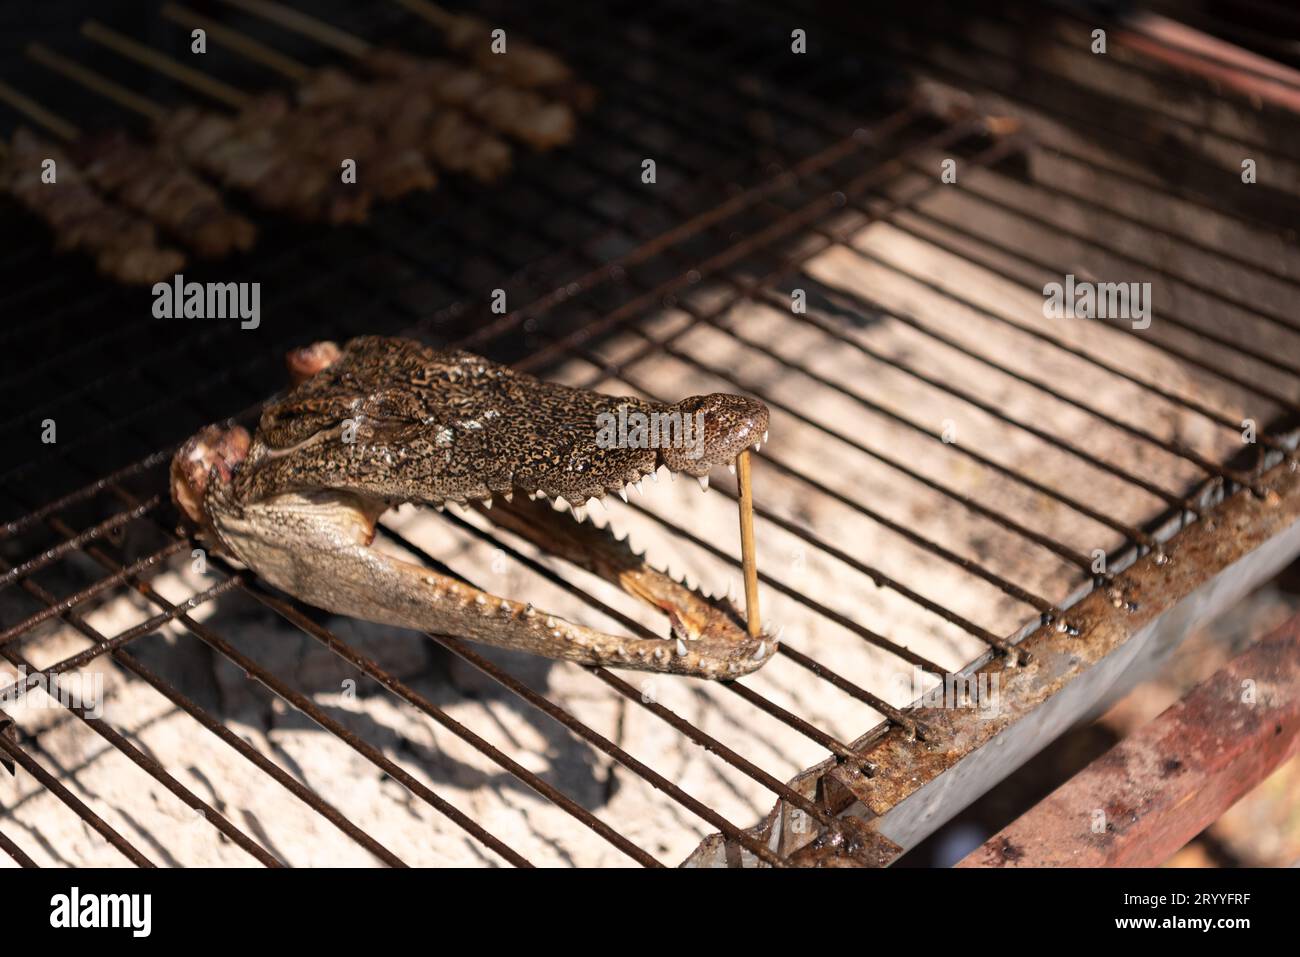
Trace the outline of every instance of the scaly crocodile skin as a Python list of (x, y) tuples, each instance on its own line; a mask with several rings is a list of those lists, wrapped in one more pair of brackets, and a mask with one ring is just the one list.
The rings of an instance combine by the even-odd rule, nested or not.
[[(432, 349), (410, 340), (362, 336), (340, 349), (322, 342), (289, 356), (290, 371), (303, 382), (283, 399), (266, 407), (253, 437), (240, 427), (209, 426), (180, 448), (172, 463), (172, 497), (203, 534), (276, 586), (315, 606), (372, 621), (447, 634), (579, 662), (720, 678), (749, 673), (777, 651), (774, 638), (746, 636), (730, 603), (706, 598), (654, 570), (604, 530), (563, 519), (543, 496), (585, 518), (584, 501), (619, 490), (661, 467), (702, 477), (766, 436), (767, 407), (743, 397), (715, 393), (665, 405), (546, 383), (468, 353)], [(524, 604), (505, 599), (371, 548), (376, 520), (390, 506), (407, 502), (440, 505), (450, 500), (490, 507), (496, 495), (495, 521), (609, 580), (668, 613), (672, 638), (636, 639), (598, 632)], [(640, 412), (703, 412), (703, 442), (697, 449), (600, 447), (597, 416), (621, 407)]]

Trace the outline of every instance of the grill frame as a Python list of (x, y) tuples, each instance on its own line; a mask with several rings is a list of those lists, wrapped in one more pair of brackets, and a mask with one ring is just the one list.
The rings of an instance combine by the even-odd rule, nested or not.
[[(0, 526), (0, 543), (45, 527), (59, 542), (23, 563), (0, 565), (0, 588), (16, 584), (46, 607), (0, 633), (0, 654), (15, 665), (26, 663), (16, 645), (40, 624), (57, 616), (83, 633), (96, 647), (45, 669), (56, 674), (104, 654), (153, 687), (385, 864), (401, 864), (400, 858), (232, 734), (221, 721), (130, 654), (128, 644), (171, 620), (353, 748), (510, 863), (528, 861), (323, 712), (319, 707), (186, 612), (238, 588), (355, 666), (408, 705), (443, 725), (638, 863), (649, 866), (663, 863), (463, 725), (314, 619), (301, 603), (270, 592), (246, 572), (215, 562), (226, 577), (218, 585), (175, 605), (152, 590), (145, 576), (192, 545), (181, 538), (124, 567), (110, 540), (116, 529), (150, 515), (163, 503), (159, 493), (142, 496), (126, 484), (156, 484), (170, 447)], [(787, 173), (739, 192), (728, 203), (683, 220), (668, 233), (649, 237), (621, 262), (592, 257), (590, 270), (453, 343), (481, 350), (526, 327), (546, 343), (515, 362), (519, 369), (541, 372), (561, 358), (580, 358), (597, 367), (593, 384), (615, 377), (628, 381), (628, 368), (649, 355), (674, 355), (672, 340), (658, 341), (638, 325), (647, 310), (668, 300), (691, 316), (691, 322), (725, 330), (722, 318), (736, 302), (777, 295), (777, 282), (819, 250), (789, 252), (787, 240), (811, 232), (831, 245), (852, 243), (832, 230), (833, 217), (846, 210), (886, 221), (899, 210), (913, 213), (925, 190), (883, 213), (860, 197), (898, 183), (882, 171), (908, 165), (889, 118), (792, 165)], [(615, 693), (651, 711), (679, 732), (772, 792), (780, 803), (765, 827), (750, 830), (731, 822), (456, 638), (430, 635), (431, 639), (718, 830), (726, 840), (709, 846), (715, 860), (783, 866), (805, 843), (824, 854), (850, 847), (855, 857), (887, 864), (898, 848), (844, 819), (875, 775), (897, 769), (898, 757), (879, 767), (870, 755), (889, 747), (923, 753), (937, 743), (928, 725), (793, 648), (785, 652), (792, 661), (882, 712), (886, 722), (853, 741), (840, 740), (737, 681), (725, 687), (825, 747), (832, 759), (788, 783), (777, 778), (603, 668), (589, 670)], [(1295, 510), (1294, 480), (1272, 488), (1295, 463), (1294, 400), (1288, 414), (1261, 432), (1261, 447), (1253, 462), (1207, 463), (1205, 482), (1167, 501), (1168, 509), (1140, 527), (1119, 527), (1131, 544), (1111, 557), (1109, 587), (1143, 587), (1162, 574), (1150, 568), (1167, 547), (1181, 554), (1186, 542), (1205, 539), (1205, 517), (1225, 522), (1255, 499)], [(1000, 578), (994, 570), (975, 566), (976, 572), (1037, 609), (1038, 615), (1014, 636), (998, 636), (932, 602), (930, 610), (985, 642), (991, 651), (967, 667), (978, 668), (1046, 641), (1057, 622), (1068, 622), (1087, 598), (1083, 591), (1055, 604)], [(114, 730), (72, 710), (73, 714), (262, 864), (279, 863), (268, 851)], [(1014, 159), (1033, 142), (1019, 135), (988, 137), (999, 126), (977, 116), (958, 116), (910, 145), (918, 152), (974, 140), (980, 145), (965, 162), (994, 166)], [(33, 755), (35, 742), (0, 735), (0, 747), (135, 864), (149, 860), (43, 768)], [(160, 610), (146, 621), (110, 638), (93, 629), (74, 608), (128, 585)], [(55, 597), (32, 577), (75, 552), (102, 566), (105, 576), (71, 596)], [(701, 259), (676, 247), (760, 215), (769, 226)], [(590, 348), (613, 331), (635, 333), (646, 340), (643, 351), (615, 365)], [(1182, 588), (1163, 587), (1168, 602), (1151, 606), (1151, 617), (1193, 593), (1227, 565), (1203, 560)], [(711, 314), (691, 304), (690, 290), (720, 277), (735, 295)], [(116, 502), (114, 515), (79, 530), (62, 513), (105, 496)], [(415, 327), (425, 332), (468, 317), (463, 299)], [(859, 572), (917, 600), (930, 600), (858, 560)], [(810, 817), (821, 830), (797, 836), (786, 826), (791, 808)], [(854, 166), (870, 148), (884, 154), (866, 173), (846, 178), (837, 168)], [(666, 266), (669, 277), (657, 283), (638, 280), (633, 269), (643, 262)], [(1125, 630), (1089, 605), (1089, 638), (1110, 628)], [(897, 789), (865, 806), (881, 818), (906, 792)], [(17, 844), (0, 833), (0, 848), (21, 866), (33, 863)], [(736, 274), (739, 268), (775, 259), (756, 281)], [(614, 308), (604, 308), (595, 295), (611, 290), (624, 296)], [(917, 107), (906, 107), (903, 124), (929, 119)], [(900, 653), (895, 643), (857, 628), (858, 633)], [(775, 198), (806, 198), (794, 212)], [(454, 576), (457, 572), (426, 555), (429, 565)], [(833, 555), (833, 547), (813, 536), (811, 544)], [(783, 517), (760, 509), (763, 520), (780, 523)], [(852, 506), (878, 520), (883, 518), (856, 501)], [(1239, 545), (1260, 545), (1270, 536), (1262, 534)], [(771, 827), (783, 823), (775, 849)], [(674, 526), (674, 533), (690, 541), (690, 531)], [(1141, 476), (1119, 476), (1141, 488)], [(944, 547), (919, 535), (924, 547)]]

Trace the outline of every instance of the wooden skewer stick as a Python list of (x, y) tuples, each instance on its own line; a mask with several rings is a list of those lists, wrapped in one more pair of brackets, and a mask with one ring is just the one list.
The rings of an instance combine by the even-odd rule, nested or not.
[(7, 83), (0, 81), (0, 99), (21, 112), (50, 132), (67, 142), (72, 142), (80, 138), (80, 131), (76, 126), (60, 117)]
[(29, 58), (75, 81), (122, 106), (138, 113), (160, 124), (167, 116), (167, 110), (163, 106), (137, 94), (113, 80), (37, 43), (27, 45), (25, 52)]
[(303, 82), (311, 72), (310, 68), (273, 48), (182, 5), (168, 2), (161, 9), (162, 16), (185, 27), (198, 27), (204, 29), (208, 35), (247, 58), (263, 65), (296, 82)]
[(89, 38), (103, 44), (121, 55), (152, 68), (238, 110), (246, 107), (250, 100), (249, 95), (200, 71), (184, 65), (153, 49), (113, 30), (91, 19), (83, 24), (81, 32)]
[(271, 0), (222, 0), (228, 4), (289, 29), (303, 34), (355, 58), (365, 57), (371, 51), (371, 43), (335, 27), (317, 18)]
[(738, 499), (747, 624), (748, 633), (752, 638), (761, 635), (761, 624), (758, 593), (758, 578), (753, 521), (753, 507), (750, 452), (747, 448), (738, 455), (736, 463), (739, 495)]
[(398, 4), (413, 13), (425, 19), (437, 27), (445, 30), (455, 24), (455, 17), (447, 11), (429, 0), (395, 0)]

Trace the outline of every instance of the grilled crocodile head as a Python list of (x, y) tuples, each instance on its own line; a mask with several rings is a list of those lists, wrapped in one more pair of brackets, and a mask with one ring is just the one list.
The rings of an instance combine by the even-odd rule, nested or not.
[[(729, 394), (696, 395), (668, 405), (547, 383), (463, 351), (435, 350), (404, 338), (360, 337), (342, 349), (325, 342), (289, 354), (289, 367), (298, 387), (265, 408), (254, 436), (239, 427), (209, 426), (185, 444), (172, 461), (172, 486), (175, 503), (200, 529), (276, 585), (322, 607), (378, 621), (441, 630), (575, 660), (720, 677), (742, 674), (762, 664), (777, 648), (772, 638), (745, 636), (731, 604), (701, 596), (646, 565), (625, 546), (592, 526), (560, 528), (557, 508), (585, 520), (588, 501), (626, 490), (661, 469), (696, 476), (706, 485), (709, 471), (764, 441), (769, 411), (755, 400)], [(493, 519), (613, 581), (668, 613), (674, 637), (667, 641), (608, 637), (544, 614), (541, 625), (527, 621), (537, 611), (482, 592), (466, 597), (446, 581), (368, 550), (377, 516), (390, 506), (410, 502), (441, 507), (450, 502), (491, 508)]]

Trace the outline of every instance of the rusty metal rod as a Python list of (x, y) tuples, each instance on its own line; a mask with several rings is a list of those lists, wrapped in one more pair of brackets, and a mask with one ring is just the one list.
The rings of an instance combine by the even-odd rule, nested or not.
[[(640, 637), (651, 638), (659, 637), (634, 619), (604, 602), (535, 559), (525, 555), (505, 541), (454, 514), (444, 513), (444, 517), (461, 530), (502, 551), (513, 560), (574, 596), (581, 599), (594, 610), (611, 618)], [(857, 755), (848, 745), (805, 721), (774, 702), (735, 681), (719, 682), (721, 687), (745, 697), (747, 701), (818, 743), (846, 761), (861, 763)], [(385, 535), (419, 556), (427, 563), (444, 573), (468, 583), (466, 579), (395, 531), (385, 528)]]
[[(1238, 387), (1267, 399), (1289, 411), (1300, 413), (1300, 402), (1269, 389), (1257, 381), (1226, 371), (1219, 364), (1158, 339), (1142, 335), (1141, 331), (1130, 328), (1122, 324), (1111, 324), (1108, 328), (1136, 337), (1141, 341)], [(917, 218), (930, 221), (946, 233), (977, 239), (982, 245), (1048, 270), (1052, 268), (1022, 251), (1006, 245), (983, 233), (976, 234), (963, 224), (916, 211)], [(1006, 268), (981, 260), (972, 259), (946, 240), (927, 233), (918, 232), (915, 227), (894, 223), (895, 227), (920, 239), (1019, 285), (1039, 291), (1042, 287), (1035, 287)], [(1233, 351), (1241, 350), (1232, 344), (1225, 347)]]
[(9, 566), (0, 576), (0, 589), (52, 564), (71, 552), (80, 549), (85, 545), (121, 528), (159, 506), (161, 502), (161, 495), (154, 495), (127, 511), (118, 513), (48, 549), (38, 556), (16, 566)]
[[(0, 749), (16, 764), (21, 767), (59, 801), (65, 805), (132, 863), (141, 868), (152, 868), (157, 866), (77, 797), (60, 781), (35, 760), (20, 746), (0, 733)], [(8, 723), (13, 720), (0, 709), (0, 723)]]
[[(29, 684), (37, 676), (46, 677), (74, 669), (106, 653), (177, 706), (349, 836), (368, 849), (380, 860), (394, 867), (406, 866), (399, 858), (345, 818), (337, 810), (284, 771), (170, 684), (126, 652), (122, 645), (149, 633), (184, 610), (189, 610), (224, 593), (236, 580), (229, 579), (192, 597), (169, 612), (164, 612), (108, 640), (95, 642), (90, 649), (60, 661), (27, 678)], [(83, 628), (84, 620), (70, 613), (65, 601), (60, 601), (33, 581), (23, 581), (23, 587), (31, 594), (94, 641), (92, 629)], [(123, 576), (134, 574), (141, 570), (132, 565), (100, 581), (119, 582)], [(168, 546), (150, 558), (177, 550)], [(172, 546), (188, 546), (184, 540), (176, 540)]]
[[(1300, 752), (1300, 614), (1240, 654), (1149, 723), (1124, 737), (1120, 742), (962, 860), (958, 867), (1158, 867), (1287, 760)], [(1106, 818), (1102, 832), (1093, 830), (1093, 816), (1085, 809), (1103, 809)], [(1250, 699), (1242, 689), (1258, 686), (1258, 696)]]
[[(692, 739), (756, 781), (802, 809), (816, 819), (824, 822), (822, 813), (808, 800), (790, 789), (777, 779), (738, 754), (708, 734), (691, 726)], [(675, 727), (681, 723), (690, 724), (656, 703), (643, 701), (639, 690), (631, 697)], [(472, 585), (470, 580), (458, 575), (445, 564), (432, 559), (427, 553), (405, 539), (400, 540), (436, 568)], [(620, 686), (621, 679), (617, 679), (605, 669), (595, 666), (580, 665), (616, 688)], [(392, 530), (386, 530), (387, 535), (398, 537)], [(631, 687), (622, 681), (622, 686)]]
[(128, 576), (145, 571), (159, 564), (189, 544), (178, 539), (164, 546), (150, 555), (135, 562), (120, 572), (97, 580), (89, 586), (50, 604), (0, 633), (0, 645), (16, 640), (43, 622), (61, 614), (117, 585), (123, 584)]
[(201, 71), (181, 63), (92, 19), (82, 23), (81, 33), (88, 38), (105, 46), (122, 56), (148, 67), (200, 91), (207, 96), (237, 110), (245, 108), (253, 99), (249, 95)]
[(260, 587), (249, 587), (246, 591), (334, 653), (464, 741), (526, 786), (581, 823), (607, 842), (643, 866), (655, 868), (662, 867), (662, 863), (584, 808), (553, 785), (531, 772), (406, 684), (381, 668), (374, 660), (352, 648), (331, 631), (302, 613), (296, 605), (275, 596)]
[[(226, 837), (265, 866), (270, 867), (284, 866), (279, 860), (235, 826), (214, 808), (177, 780), (154, 758), (140, 750), (101, 718), (92, 717), (88, 709), (60, 694), (52, 695), (63, 707), (137, 766), (151, 776), (183, 803), (199, 813)], [(38, 676), (44, 677), (50, 688), (58, 689), (58, 678), (48, 669), (37, 668), (25, 657), (11, 648), (0, 646), (0, 655), (16, 667), (24, 668), (30, 682)], [(108, 640), (76, 614), (65, 613), (67, 620), (92, 642), (103, 645)], [(0, 567), (6, 564), (0, 559)]]
[(35, 861), (30, 857), (11, 839), (2, 831), (0, 831), (0, 849), (10, 856), (19, 866), (28, 869), (33, 869), (38, 867)]

